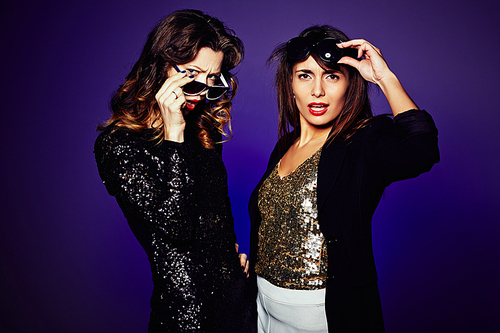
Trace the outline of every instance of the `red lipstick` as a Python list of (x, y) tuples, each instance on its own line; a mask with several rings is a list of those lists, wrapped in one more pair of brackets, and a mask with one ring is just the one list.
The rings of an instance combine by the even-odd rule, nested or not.
[(185, 108), (188, 112), (193, 110), (196, 107), (197, 103), (201, 101), (201, 99), (197, 98), (199, 99), (186, 99)]
[(186, 102), (185, 106), (188, 111), (192, 111), (196, 106), (196, 102), (186, 101)]
[(308, 109), (310, 113), (314, 116), (320, 116), (327, 112), (329, 104), (318, 102), (313, 102), (309, 104), (308, 105)]

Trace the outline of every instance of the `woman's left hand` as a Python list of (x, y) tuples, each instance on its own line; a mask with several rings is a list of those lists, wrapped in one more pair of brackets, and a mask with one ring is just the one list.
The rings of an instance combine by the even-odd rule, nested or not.
[[(338, 62), (340, 64), (344, 64), (349, 65), (357, 69), (363, 78), (368, 81), (377, 84), (385, 78), (394, 75), (390, 70), (379, 49), (367, 41), (362, 39), (356, 39), (337, 44), (338, 48), (354, 48), (358, 49), (358, 59), (346, 56), (342, 57)], [(360, 58), (364, 56), (364, 60)]]
[(379, 49), (374, 46), (367, 41), (362, 39), (357, 39), (337, 44), (339, 48), (354, 48), (358, 50), (358, 60), (347, 56), (342, 57), (338, 62), (340, 64), (350, 65), (358, 70), (360, 74), (365, 80), (378, 85), (382, 90), (388, 101), (394, 116), (406, 111), (413, 109), (419, 109), (404, 89), (394, 73), (390, 70)]
[(240, 260), (240, 264), (243, 271), (246, 275), (248, 279), (249, 276), (249, 262), (245, 253), (239, 253), (239, 246), (236, 242), (235, 244), (235, 248), (237, 253)]

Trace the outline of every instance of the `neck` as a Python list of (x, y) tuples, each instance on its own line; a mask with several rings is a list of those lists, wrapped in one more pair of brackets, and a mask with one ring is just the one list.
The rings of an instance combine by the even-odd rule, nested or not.
[(323, 144), (326, 140), (333, 126), (334, 125), (322, 126), (314, 126), (301, 120), (301, 129), (300, 136), (297, 141), (297, 146), (305, 146), (311, 144), (317, 145), (319, 143)]

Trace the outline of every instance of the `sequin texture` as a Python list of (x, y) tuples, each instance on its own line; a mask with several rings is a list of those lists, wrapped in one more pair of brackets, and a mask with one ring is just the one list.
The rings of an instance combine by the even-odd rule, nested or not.
[(153, 286), (149, 332), (253, 332), (254, 322), (251, 316), (253, 304), (249, 297), (248, 282), (240, 266), (235, 247), (236, 239), (227, 186), (227, 175), (222, 159), (222, 149), (206, 149), (198, 142), (194, 130), (186, 128), (184, 144), (167, 141), (160, 144), (152, 140), (153, 130), (148, 130), (138, 133), (120, 129), (114, 131), (107, 129), (97, 137), (94, 150), (100, 176), (110, 195), (115, 196), (132, 230), (148, 255), (152, 272)]
[(327, 263), (326, 245), (317, 220), (317, 176), (318, 165), (321, 154), (321, 149), (300, 165), (290, 174), (282, 178), (278, 174), (278, 164), (264, 182), (259, 190), (258, 206), (261, 213), (262, 219), (258, 235), (258, 250), (255, 268), (256, 273), (275, 285), (281, 287), (291, 289), (311, 290), (324, 288), (326, 279)]

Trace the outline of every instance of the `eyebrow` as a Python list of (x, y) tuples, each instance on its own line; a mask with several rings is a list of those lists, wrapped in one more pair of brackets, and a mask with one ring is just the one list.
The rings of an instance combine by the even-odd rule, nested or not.
[[(206, 73), (207, 71), (203, 69), (196, 65), (190, 65), (185, 67), (187, 67), (187, 69), (192, 69), (196, 70), (201, 73)], [(211, 75), (219, 75), (217, 76), (221, 75), (221, 71), (217, 72), (208, 74)]]
[(302, 72), (310, 74), (314, 73), (310, 70), (308, 69), (297, 69), (296, 72)]

